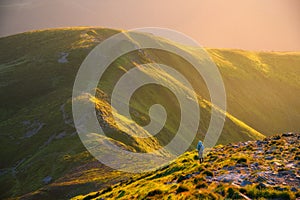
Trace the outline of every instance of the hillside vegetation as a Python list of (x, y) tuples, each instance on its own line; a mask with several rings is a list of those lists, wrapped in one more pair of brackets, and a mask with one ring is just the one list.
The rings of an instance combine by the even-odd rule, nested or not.
[(273, 136), (262, 140), (243, 142), (227, 145), (220, 145), (215, 147), (207, 156), (202, 164), (199, 164), (196, 151), (186, 153), (169, 165), (157, 171), (132, 177), (131, 179), (106, 188), (102, 190), (85, 195), (74, 197), (73, 200), (88, 199), (193, 199), (281, 199), (283, 200), (300, 198), (300, 175), (299, 177), (300, 157), (299, 144), (300, 134), (292, 133), (285, 133), (287, 134)]
[[(72, 89), (77, 70), (89, 52), (100, 42), (119, 31), (110, 29), (81, 27), (77, 28), (53, 29), (29, 32), (2, 38), (0, 40), (1, 53), (0, 58), (0, 159), (0, 182), (2, 186), (0, 190), (1, 198), (12, 197), (60, 199), (95, 190), (128, 178), (132, 175), (115, 171), (100, 164), (87, 152), (76, 133), (72, 119), (71, 104)], [(300, 85), (299, 77), (300, 71), (300, 53), (277, 53), (249, 52), (238, 50), (214, 49), (207, 49), (218, 66), (223, 76), (227, 93), (228, 108), (224, 129), (218, 143), (225, 144), (233, 142), (263, 139), (265, 135), (283, 131), (296, 131), (299, 127), (300, 106), (298, 101)], [(129, 69), (139, 64), (157, 61), (173, 66), (188, 77), (192, 84), (198, 85), (197, 93), (201, 110), (201, 119), (198, 133), (190, 149), (194, 149), (196, 140), (204, 138), (210, 119), (211, 102), (203, 80), (192, 71), (185, 69), (191, 69), (184, 60), (164, 52), (145, 50), (143, 54), (133, 52), (118, 59), (111, 65), (105, 76), (110, 78), (101, 80), (95, 97), (86, 96), (82, 101), (91, 101), (95, 102), (99, 123), (105, 128), (108, 136), (128, 149), (139, 152), (147, 152), (161, 147), (172, 139), (178, 127), (179, 106), (175, 100), (171, 104), (169, 99), (175, 99), (168, 90), (151, 86), (137, 92), (132, 98), (131, 111), (132, 116), (140, 125), (149, 123), (148, 108), (154, 103), (159, 103), (165, 107), (169, 115), (165, 126), (155, 139), (137, 139), (130, 136), (131, 125), (126, 118), (120, 116), (124, 126), (121, 130), (115, 126), (111, 114), (110, 97), (114, 82)], [(145, 72), (148, 77), (164, 79), (168, 75), (154, 68), (151, 72)], [(171, 87), (176, 87), (184, 93), (188, 91), (181, 87), (179, 83), (173, 82)]]
[(298, 108), (300, 108), (299, 96), (300, 82), (300, 52), (252, 52), (239, 50), (235, 50), (209, 49), (208, 51), (218, 66), (222, 74), (227, 92), (228, 107), (227, 111), (256, 130), (266, 135), (271, 135), (275, 133), (294, 131), (299, 130), (299, 125), (300, 113)]

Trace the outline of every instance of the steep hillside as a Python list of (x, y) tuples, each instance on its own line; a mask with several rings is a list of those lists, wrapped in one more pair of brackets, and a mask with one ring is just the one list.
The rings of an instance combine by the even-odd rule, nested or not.
[(74, 197), (73, 200), (86, 199), (222, 199), (226, 198), (231, 199), (293, 199), (300, 197), (300, 156), (299, 145), (300, 134), (292, 133), (287, 133), (282, 135), (278, 135), (261, 140), (255, 141), (242, 142), (223, 146), (223, 145), (216, 146), (207, 156), (202, 164), (198, 164), (197, 154), (195, 151), (186, 153), (171, 164), (157, 171), (136, 176), (128, 180), (87, 195)]
[(212, 49), (208, 51), (219, 67), (222, 74), (227, 91), (228, 107), (228, 112), (232, 114), (242, 121), (266, 135), (271, 135), (275, 133), (299, 130), (300, 108), (299, 96), (300, 86), (300, 53), (284, 52), (253, 52), (238, 50), (230, 50)]
[[(128, 179), (131, 175), (114, 171), (98, 163), (85, 149), (76, 133), (72, 119), (71, 104), (72, 89), (77, 70), (88, 53), (98, 44), (106, 38), (118, 32), (117, 30), (98, 28), (68, 28), (28, 32), (0, 39), (0, 47), (1, 51), (0, 60), (0, 159), (0, 182), (2, 186), (0, 190), (1, 197), (14, 197), (24, 195), (29, 198), (64, 198), (91, 191), (101, 188), (124, 179)], [(300, 95), (295, 91), (299, 89), (299, 53), (261, 53), (227, 50), (208, 50), (221, 70), (227, 91), (229, 112), (227, 113), (224, 129), (218, 143), (225, 144), (232, 142), (262, 139), (264, 131), (268, 134), (282, 130), (294, 130), (299, 129), (299, 108), (297, 99)], [(115, 126), (110, 111), (110, 97), (113, 84), (126, 70), (138, 64), (148, 63), (149, 59), (175, 66), (189, 77), (195, 85), (200, 85), (197, 89), (201, 110), (201, 119), (198, 134), (195, 141), (199, 138), (203, 138), (209, 124), (211, 105), (207, 90), (201, 78), (194, 76), (192, 71), (185, 70), (188, 64), (181, 59), (162, 52), (146, 50), (144, 56), (135, 51), (118, 59), (112, 64), (107, 72), (107, 77), (114, 77), (100, 82), (96, 98), (88, 96), (81, 101), (93, 101), (96, 106), (100, 124), (105, 127), (108, 134), (111, 138), (124, 147), (133, 151), (144, 152), (152, 151), (167, 143), (176, 132), (178, 121), (178, 104), (174, 103), (170, 104), (169, 99), (173, 99), (172, 94), (163, 89), (158, 90), (155, 86), (148, 87), (146, 92), (141, 90), (135, 94), (131, 108), (133, 117), (139, 124), (145, 124), (149, 121), (147, 108), (154, 103), (159, 103), (165, 106), (170, 116), (162, 132), (153, 140), (138, 140), (130, 135), (130, 131), (124, 131)], [(259, 55), (269, 70), (268, 76), (261, 70), (260, 65), (250, 59), (254, 55)], [(145, 74), (152, 78), (163, 78), (168, 75), (155, 69)], [(132, 127), (126, 118), (121, 116), (125, 128)], [(180, 87), (175, 81), (171, 87), (177, 87), (184, 92), (188, 92)], [(281, 87), (271, 87), (275, 83)], [(289, 70), (285, 71), (285, 66), (289, 66)], [(258, 127), (262, 132), (255, 131)], [(263, 126), (263, 119), (267, 126)], [(194, 142), (190, 149), (194, 148)], [(236, 115), (241, 117), (242, 121)]]

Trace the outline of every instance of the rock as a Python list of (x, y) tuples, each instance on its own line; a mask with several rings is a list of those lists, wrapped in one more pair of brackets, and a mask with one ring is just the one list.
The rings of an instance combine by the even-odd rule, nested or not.
[(253, 170), (255, 170), (259, 169), (259, 164), (257, 162), (255, 163), (250, 164), (250, 168)]
[(43, 180), (44, 183), (47, 184), (51, 182), (52, 181), (52, 177), (50, 176), (46, 176)]
[(276, 150), (276, 146), (272, 146), (270, 149), (270, 151), (275, 151)]
[(221, 181), (225, 183), (229, 183), (232, 182), (232, 179), (226, 178), (222, 179)]
[(231, 172), (230, 174), (225, 174), (215, 177), (215, 181), (216, 180), (220, 182), (230, 183), (235, 182), (235, 183), (240, 182), (241, 182), (245, 179), (249, 180), (248, 179), (247, 176), (248, 178), (248, 176), (241, 174)]
[(271, 185), (275, 185), (276, 184), (272, 181), (267, 181), (267, 184)]
[(247, 167), (249, 166), (245, 163), (240, 163), (236, 164), (236, 167)]
[(262, 176), (258, 176), (256, 180), (258, 182), (264, 182), (268, 180), (266, 178)]
[(283, 165), (277, 162), (274, 162), (273, 164), (278, 167), (282, 166)]
[(258, 140), (257, 142), (256, 140), (256, 145), (260, 146), (264, 144), (268, 144), (268, 141), (263, 140), (265, 141)]
[(223, 169), (226, 170), (234, 170), (236, 168), (233, 166), (224, 166)]
[(282, 137), (278, 136), (275, 136), (274, 135), (273, 140), (278, 140)]
[(284, 176), (287, 175), (294, 175), (294, 172), (291, 170), (279, 170), (278, 172), (279, 174)]
[(273, 154), (273, 151), (267, 150), (266, 152), (265, 150), (265, 154)]
[(67, 63), (68, 62), (67, 58), (69, 54), (69, 53), (62, 52), (61, 55), (62, 56), (58, 59), (58, 63)]
[(283, 148), (281, 147), (279, 149), (281, 153), (283, 150)]
[(276, 157), (272, 156), (268, 156), (264, 158), (266, 159), (264, 160), (272, 160)]
[(240, 178), (244, 179), (248, 176), (245, 175), (241, 175)]
[[(289, 178), (288, 181), (290, 183), (297, 183), (297, 180), (293, 178)], [(299, 187), (300, 189), (300, 183), (298, 183)]]
[(293, 192), (298, 192), (298, 190), (294, 187), (292, 187), (291, 190)]
[(291, 141), (288, 141), (289, 144), (295, 144), (295, 141), (289, 140)]
[(294, 136), (294, 134), (290, 132), (291, 133), (285, 133), (281, 135), (285, 137), (290, 137)]
[(288, 188), (279, 187), (281, 186), (277, 186), (273, 188), (276, 190), (281, 191), (286, 191), (287, 189)]
[(251, 185), (253, 183), (247, 180), (243, 180), (241, 184), (239, 184), (243, 187), (247, 185)]

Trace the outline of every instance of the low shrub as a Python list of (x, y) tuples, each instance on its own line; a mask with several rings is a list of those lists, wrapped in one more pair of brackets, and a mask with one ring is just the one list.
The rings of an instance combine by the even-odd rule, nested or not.
[(227, 191), (227, 193), (226, 198), (233, 199), (240, 199), (241, 197), (239, 193), (232, 188), (228, 188)]
[(238, 159), (237, 160), (236, 162), (240, 164), (243, 163), (247, 163), (247, 158), (243, 157), (242, 157)]
[(217, 186), (214, 191), (222, 196), (225, 196), (225, 189), (224, 185), (221, 184)]
[(213, 172), (206, 170), (202, 172), (203, 175), (210, 176), (214, 176)]
[(90, 200), (95, 198), (99, 196), (100, 194), (98, 191), (97, 193), (89, 195), (83, 198), (83, 200)]
[(100, 194), (104, 194), (108, 192), (112, 191), (112, 187), (110, 185), (109, 187), (103, 190)]
[(198, 199), (211, 200), (215, 200), (219, 199), (218, 196), (217, 196), (213, 193), (200, 193), (193, 195)]
[(118, 194), (117, 198), (120, 198), (124, 196), (125, 195), (125, 191), (124, 190), (120, 190), (119, 192), (119, 196)]
[(159, 195), (163, 194), (163, 191), (159, 189), (156, 189), (151, 191), (146, 195), (148, 196), (152, 196)]
[(198, 177), (194, 178), (193, 182), (194, 184), (198, 184), (200, 182), (206, 180), (202, 177)]
[(185, 186), (181, 185), (177, 188), (176, 192), (179, 193), (189, 191), (189, 189)]
[(294, 199), (293, 194), (287, 191), (277, 191), (269, 188), (263, 189), (258, 189), (255, 187), (253, 187), (248, 190), (247, 189), (246, 195), (250, 197), (250, 198), (254, 198), (254, 199), (258, 198), (275, 199), (286, 199), (284, 200)]
[(177, 178), (177, 183), (179, 183), (183, 181), (184, 180), (186, 180), (186, 177), (181, 175), (180, 175), (178, 179)]
[(196, 185), (196, 189), (206, 188), (209, 186), (205, 183), (200, 183)]
[(198, 155), (194, 155), (193, 158), (195, 160), (199, 160), (199, 159)]

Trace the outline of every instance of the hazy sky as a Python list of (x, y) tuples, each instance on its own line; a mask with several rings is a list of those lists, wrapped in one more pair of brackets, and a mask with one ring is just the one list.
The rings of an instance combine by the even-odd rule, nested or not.
[(153, 26), (173, 29), (184, 33), (198, 41), (200, 44), (206, 47), (223, 48), (235, 48), (255, 50), (300, 51), (300, 0), (48, 0), (0, 0), (0, 36), (3, 36), (36, 29), (59, 27), (80, 26), (97, 26), (124, 29)]

